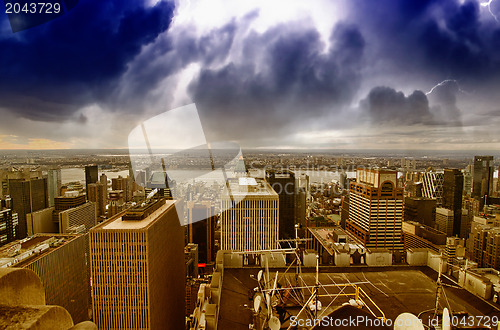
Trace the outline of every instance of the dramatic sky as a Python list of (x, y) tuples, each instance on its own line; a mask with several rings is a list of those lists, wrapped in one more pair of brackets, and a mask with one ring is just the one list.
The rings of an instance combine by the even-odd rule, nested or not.
[(45, 24), (14, 33), (3, 10), (0, 15), (0, 149), (111, 148), (127, 148), (127, 135), (143, 121), (169, 110), (192, 103), (196, 104), (208, 141), (235, 141), (244, 147), (261, 148), (395, 149), (500, 150), (500, 1), (418, 0), (285, 0), (196, 0), (175, 2), (131, 0), (81, 0), (72, 10)]

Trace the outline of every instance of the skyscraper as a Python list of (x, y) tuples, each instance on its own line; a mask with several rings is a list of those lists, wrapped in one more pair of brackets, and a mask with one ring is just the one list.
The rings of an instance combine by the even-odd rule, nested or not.
[(458, 169), (445, 169), (444, 172), (442, 207), (453, 211), (453, 230), (452, 232), (453, 236), (460, 236), (461, 232), (462, 212), (463, 179), (464, 181), (463, 173)]
[(482, 200), (486, 195), (491, 196), (493, 185), (493, 156), (475, 156), (473, 166), (473, 184), (472, 197), (478, 198), (482, 201), (480, 207), (484, 206), (484, 200)]
[(50, 169), (48, 172), (47, 182), (48, 186), (48, 206), (50, 207), (54, 206), (54, 198), (59, 196), (60, 195), (61, 185), (61, 170), (59, 169)]
[(454, 218), (455, 220), (454, 212), (453, 210), (445, 208), (437, 208), (436, 211), (436, 229), (445, 233), (449, 237), (453, 236), (454, 224)]
[(18, 227), (16, 230), (16, 238), (21, 239), (26, 237), (28, 233), (27, 219), (25, 215), (48, 207), (48, 203), (47, 178), (37, 178), (39, 179), (23, 180), (9, 180), (9, 190), (12, 201), (12, 210), (18, 214)]
[(87, 196), (89, 201), (96, 203), (97, 213), (97, 217), (104, 216), (106, 212), (107, 198), (107, 192), (106, 185), (99, 183), (88, 184)]
[(423, 173), (422, 178), (422, 193), (423, 197), (432, 198), (436, 199), (438, 208), (442, 205), (442, 198), (443, 188), (444, 174), (440, 172), (427, 171)]
[(55, 197), (55, 204), (53, 213), (52, 217), (53, 221), (56, 225), (57, 229), (57, 232), (61, 232), (62, 228), (59, 228), (60, 219), (59, 214), (66, 210), (72, 209), (85, 204), (86, 202), (86, 197), (84, 194), (77, 191), (66, 191), (63, 196)]
[[(247, 177), (232, 179), (228, 181), (230, 192), (226, 189), (222, 196), (222, 209), (226, 210), (221, 215), (221, 249), (225, 250), (246, 251), (266, 249), (274, 249), (278, 247), (279, 218), (279, 196), (264, 179), (258, 179)], [(242, 200), (234, 206), (233, 200)]]
[[(88, 192), (88, 185), (93, 183), (97, 183), (99, 179), (98, 174), (98, 166), (96, 165), (87, 165), (89, 166), (85, 166), (85, 171), (86, 191), (86, 195)], [(88, 195), (87, 195), (87, 198), (88, 198)]]
[(8, 243), (14, 241), (16, 236), (15, 234), (15, 230), (17, 226), (18, 219), (16, 213), (13, 214), (11, 207), (11, 198), (0, 199), (0, 246)]
[(96, 204), (93, 202), (87, 202), (79, 206), (62, 211), (58, 212), (59, 222), (58, 226), (60, 233), (66, 233), (70, 232), (87, 233), (92, 227), (96, 225)]
[(123, 197), (125, 202), (128, 202), (132, 200), (133, 192), (133, 188), (132, 181), (128, 175), (126, 178), (120, 176), (117, 178), (112, 178), (112, 190), (122, 190), (123, 192)]
[(41, 278), (45, 292), (46, 303), (52, 305), (59, 305), (65, 308), (71, 315), (75, 323), (89, 320), (89, 314), (90, 282), (86, 264), (85, 247), (88, 243), (88, 237), (81, 235), (37, 234), (23, 241), (15, 241), (5, 246), (0, 249), (0, 267), (18, 267), (31, 269)]
[(358, 169), (356, 182), (351, 183), (349, 195), (349, 217), (346, 223), (346, 229), (351, 233), (362, 241), (367, 248), (385, 248), (393, 252), (400, 253), (403, 249), (403, 243), (401, 237), (401, 231), (403, 212), (403, 188), (397, 187), (397, 172), (392, 170), (368, 169)]
[(406, 197), (404, 205), (404, 221), (411, 221), (418, 222), (427, 226), (434, 228), (436, 213), (436, 199), (423, 197)]
[(295, 238), (295, 207), (296, 199), (295, 178), (295, 174), (290, 171), (278, 171), (266, 170), (266, 180), (273, 189), (279, 196), (279, 239), (290, 239)]
[[(214, 214), (214, 208), (209, 201), (205, 202), (187, 202), (188, 218), (188, 242), (198, 244), (199, 262), (204, 263), (209, 263), (215, 260), (215, 245), (214, 247), (215, 225), (217, 220)], [(193, 222), (193, 219), (205, 219), (203, 220)]]
[(171, 200), (159, 199), (123, 212), (94, 227), (90, 232), (90, 245), (93, 311), (94, 321), (99, 328), (174, 329), (182, 329), (184, 325), (185, 295), (184, 252), (184, 234), (177, 215), (176, 207), (181, 207)]

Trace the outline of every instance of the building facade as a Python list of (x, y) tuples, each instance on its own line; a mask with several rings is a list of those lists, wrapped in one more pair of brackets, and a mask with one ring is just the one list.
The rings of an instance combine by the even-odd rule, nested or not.
[(406, 197), (404, 207), (404, 221), (413, 221), (418, 222), (425, 225), (433, 228), (435, 224), (436, 212), (436, 207), (437, 203), (436, 199), (423, 197)]
[(85, 248), (88, 238), (83, 235), (38, 234), (27, 239), (13, 242), (0, 249), (0, 267), (18, 267), (31, 269), (39, 276), (42, 281), (45, 290), (46, 304), (51, 305), (58, 305), (64, 307), (71, 315), (75, 323), (89, 320), (90, 296), (90, 281), (86, 264)]
[(16, 238), (21, 239), (27, 237), (28, 233), (27, 214), (43, 209), (48, 208), (48, 201), (47, 178), (36, 178), (38, 179), (22, 180), (9, 180), (9, 190), (12, 201), (12, 210), (18, 214), (18, 225), (16, 229)]
[(475, 156), (473, 166), (473, 184), (472, 197), (482, 198), (486, 195), (491, 196), (493, 184), (493, 156)]
[[(217, 220), (216, 216), (214, 214), (215, 210), (210, 201), (205, 202), (187, 202), (188, 218), (188, 243), (193, 243), (198, 245), (199, 261), (201, 263), (212, 263), (215, 259), (215, 227)], [(203, 219), (205, 220), (194, 221), (192, 219)]]
[(443, 185), (444, 177), (444, 173), (438, 172), (429, 171), (422, 174), (422, 193), (423, 197), (432, 198), (436, 199), (437, 205), (439, 208), (442, 204)]
[(264, 179), (258, 179), (246, 177), (231, 179), (228, 181), (230, 190), (226, 189), (222, 196), (222, 209), (226, 210), (221, 215), (221, 250), (246, 251), (250, 251), (268, 249), (275, 249), (278, 247), (279, 219), (279, 196)]
[(279, 239), (291, 239), (295, 238), (295, 205), (296, 201), (295, 174), (290, 171), (278, 171), (266, 170), (266, 180), (273, 189), (279, 196)]
[(384, 248), (393, 252), (397, 252), (401, 253), (403, 249), (402, 234), (403, 202), (403, 189), (397, 186), (397, 172), (389, 170), (367, 169), (358, 169), (356, 182), (351, 183), (349, 195), (349, 217), (346, 223), (346, 230), (361, 240), (366, 248)]
[(16, 239), (16, 230), (18, 223), (18, 218), (17, 213), (13, 213), (11, 203), (11, 198), (0, 199), (0, 246), (4, 245), (13, 241)]
[(461, 234), (462, 213), (463, 185), (463, 173), (458, 169), (445, 169), (444, 171), (443, 192), (442, 207), (453, 211), (453, 227), (452, 232), (453, 236), (460, 236)]
[(92, 282), (92, 296), (94, 321), (100, 329), (184, 329), (185, 291), (184, 232), (177, 215), (175, 201), (162, 199), (151, 201), (144, 206), (139, 206), (120, 213), (90, 230), (90, 258)]
[(88, 200), (96, 204), (97, 214), (98, 217), (105, 216), (106, 212), (107, 198), (107, 186), (101, 182), (99, 183), (88, 184)]
[(85, 191), (87, 195), (88, 193), (88, 185), (93, 183), (97, 183), (99, 179), (98, 174), (98, 166), (96, 165), (87, 165), (89, 166), (85, 166), (85, 184), (86, 182)]

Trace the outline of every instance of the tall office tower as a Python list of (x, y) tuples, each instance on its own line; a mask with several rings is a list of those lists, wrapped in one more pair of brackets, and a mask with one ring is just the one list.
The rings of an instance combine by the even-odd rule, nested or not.
[(341, 226), (344, 230), (345, 229), (347, 220), (349, 219), (349, 210), (350, 204), (349, 195), (346, 195), (342, 197), (341, 210), (340, 209), (341, 221)]
[(93, 202), (86, 202), (86, 203), (76, 207), (62, 211), (58, 213), (59, 221), (59, 233), (68, 233), (73, 232), (82, 233), (86, 233), (93, 227), (97, 224), (96, 219), (96, 204)]
[(307, 200), (309, 192), (309, 176), (303, 173), (296, 176), (296, 194), (295, 203), (296, 201), (295, 210), (295, 217), (296, 215), (295, 223), (305, 227), (306, 223), (307, 204)]
[[(279, 196), (264, 179), (259, 179), (247, 177), (242, 177), (228, 180), (229, 188), (229, 192), (226, 188), (222, 195), (222, 209), (226, 210), (221, 215), (221, 250), (247, 251), (278, 248), (279, 218)], [(233, 200), (242, 200), (234, 206)]]
[(90, 230), (90, 247), (93, 309), (94, 321), (100, 329), (184, 329), (185, 293), (184, 232), (177, 215), (176, 207), (183, 207), (172, 200), (159, 199), (151, 201), (144, 206), (139, 206), (116, 215)]
[(86, 187), (85, 185), (86, 190), (85, 190), (88, 195), (88, 185), (93, 183), (97, 183), (99, 179), (98, 172), (98, 166), (96, 165), (87, 165), (89, 166), (85, 166), (85, 179)]
[(86, 203), (86, 197), (84, 194), (77, 191), (66, 191), (63, 196), (55, 197), (55, 203), (53, 216), (53, 220), (55, 223), (59, 223), (59, 218), (58, 214), (63, 211), (82, 205)]
[(88, 190), (87, 194), (88, 200), (95, 203), (96, 205), (97, 211), (97, 215), (98, 217), (103, 216), (105, 216), (106, 211), (107, 199), (107, 191), (106, 186), (101, 183), (96, 183), (92, 184), (88, 184)]
[(464, 180), (462, 172), (458, 169), (445, 169), (444, 172), (443, 188), (442, 203), (442, 207), (453, 211), (454, 218), (453, 223), (453, 229), (452, 236), (460, 236), (461, 232), (462, 212), (463, 179)]
[(482, 199), (486, 196), (484, 195), (491, 196), (492, 191), (493, 179), (493, 156), (475, 156), (473, 166), (473, 187), (472, 196), (482, 201), (480, 206), (483, 207), (485, 202)]
[[(202, 263), (210, 263), (215, 260), (215, 225), (217, 221), (216, 217), (214, 215), (214, 208), (209, 200), (204, 202), (186, 202), (188, 213), (188, 243), (193, 243), (198, 245), (199, 261)], [(193, 222), (193, 219), (205, 219), (199, 221)]]
[[(470, 233), (471, 229), (471, 225), (475, 216), (479, 216), (480, 212), (480, 202), (476, 199), (464, 194), (462, 204), (463, 209), (462, 213), (466, 215), (466, 219), (464, 227), (462, 231), (464, 233), (459, 237), (467, 239)], [(468, 212), (463, 212), (466, 210)]]
[[(266, 180), (273, 189), (279, 196), (279, 239), (291, 239), (295, 238), (295, 205), (296, 201), (295, 180), (295, 174), (290, 171), (278, 171), (266, 170)], [(281, 245), (288, 247), (289, 244)]]
[(500, 232), (499, 221), (493, 217), (483, 216), (478, 217), (476, 216), (472, 222), (470, 235), (467, 240), (467, 248), (466, 250), (469, 258), (473, 261), (477, 263), (479, 268), (494, 268), (500, 271)]
[(351, 233), (362, 241), (367, 248), (385, 248), (397, 254), (401, 253), (403, 249), (402, 234), (401, 230), (403, 213), (403, 188), (397, 187), (397, 172), (392, 170), (368, 169), (358, 169), (356, 182), (351, 183), (349, 198), (350, 203), (349, 208), (349, 217), (346, 223), (346, 229)]
[(404, 205), (404, 221), (411, 221), (418, 222), (434, 229), (435, 220), (436, 216), (436, 199), (423, 197), (406, 197)]
[(432, 172), (428, 171), (423, 173), (422, 178), (422, 193), (423, 197), (432, 198), (436, 199), (438, 208), (442, 205), (442, 196), (443, 190), (444, 173), (436, 172)]
[(58, 212), (73, 208), (82, 205), (86, 203), (86, 199), (84, 194), (80, 194), (79, 192), (75, 191), (66, 191), (64, 195), (55, 198), (55, 211)]
[(497, 196), (500, 196), (500, 167), (499, 165), (498, 171), (498, 175), (496, 188)]
[(454, 218), (454, 211), (449, 209), (443, 208), (437, 208), (436, 211), (436, 229), (445, 233), (449, 237), (453, 236)]
[(108, 179), (106, 175), (107, 174), (102, 173), (100, 177), (99, 178), (99, 183), (105, 186), (105, 187), (107, 191), (108, 185)]
[(109, 204), (107, 212), (107, 217), (111, 217), (123, 211), (125, 204), (123, 197), (123, 191), (121, 190), (113, 190), (109, 192)]
[(0, 199), (0, 246), (4, 245), (11, 242), (15, 240), (16, 235), (15, 234), (15, 230), (17, 226), (18, 222), (17, 214), (12, 212), (11, 205), (11, 198)]
[(18, 214), (18, 225), (16, 229), (16, 238), (21, 239), (26, 237), (28, 233), (27, 219), (25, 215), (48, 207), (48, 203), (47, 178), (38, 178), (40, 179), (20, 180), (9, 180), (9, 188), (10, 196), (12, 199), (12, 210)]
[(59, 196), (62, 184), (61, 181), (61, 170), (59, 169), (50, 169), (48, 172), (47, 182), (48, 188), (48, 206), (51, 207), (55, 205), (55, 203), (54, 198)]
[(113, 178), (112, 181), (112, 190), (122, 190), (123, 192), (123, 197), (125, 202), (128, 202), (132, 200), (133, 194), (133, 188), (132, 181), (128, 175), (126, 178), (120, 176), (117, 178)]
[(85, 254), (85, 247), (89, 239), (82, 235), (38, 234), (25, 240), (12, 242), (0, 249), (0, 267), (18, 267), (31, 269), (40, 277), (45, 291), (45, 297), (47, 305), (58, 305), (64, 307), (71, 315), (75, 323), (89, 320), (90, 280), (87, 270)]
[(473, 167), (472, 165), (468, 165), (465, 170), (464, 168), (462, 171), (464, 178), (464, 185), (463, 189), (465, 194), (471, 195), (472, 193), (472, 183), (473, 179), (472, 175)]
[(9, 181), (13, 180), (16, 181), (26, 181), (32, 179), (38, 179), (43, 177), (43, 174), (41, 170), (33, 170), (26, 168), (25, 169), (12, 171), (10, 170), (0, 170), (0, 181), (1, 179), (0, 194), (1, 196), (5, 196), (10, 195), (9, 188)]

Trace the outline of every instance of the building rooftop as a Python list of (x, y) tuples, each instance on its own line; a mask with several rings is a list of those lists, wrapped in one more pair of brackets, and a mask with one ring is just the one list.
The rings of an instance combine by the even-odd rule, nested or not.
[(5, 245), (0, 248), (0, 268), (13, 266), (18, 267), (22, 267), (42, 257), (48, 253), (80, 236), (81, 235), (69, 234), (39, 234), (22, 240), (18, 240)]
[[(380, 308), (388, 319), (394, 321), (399, 314), (406, 312), (416, 315), (424, 311), (433, 309), (435, 305), (436, 291), (435, 272), (429, 268), (393, 267), (348, 267), (339, 269), (333, 267), (322, 269), (319, 275), (319, 282), (324, 285), (351, 283), (364, 283), (358, 285)], [(249, 329), (249, 324), (254, 323), (251, 294), (257, 285), (256, 278), (260, 268), (225, 268), (221, 294), (221, 302), (218, 323), (219, 329), (233, 329), (238, 330)], [(453, 312), (468, 312), (471, 316), (494, 315), (500, 315), (497, 310), (472, 294), (463, 289), (446, 288), (446, 293)], [(350, 297), (335, 296), (336, 293), (352, 293), (352, 288), (348, 287), (344, 289), (332, 286), (320, 288), (320, 295), (326, 295), (320, 298), (323, 308), (321, 312), (327, 315), (348, 301)], [(296, 282), (294, 270), (283, 277), (284, 269), (279, 269), (279, 283), (284, 287)], [(303, 280), (302, 285), (314, 286), (315, 280), (315, 273), (304, 272), (301, 276)], [(300, 307), (287, 307), (287, 311), (294, 315), (298, 313)], [(380, 315), (370, 302), (366, 300), (372, 310)], [(422, 315), (422, 318), (432, 316), (432, 312)], [(269, 272), (274, 276), (276, 268)], [(309, 290), (305, 290), (307, 298), (310, 294)], [(285, 328), (290, 323), (284, 323)]]
[(94, 232), (96, 230), (137, 230), (144, 229), (151, 225), (160, 215), (164, 213), (171, 208), (175, 207), (176, 200), (164, 200), (164, 204), (145, 218), (141, 220), (123, 220), (123, 216), (130, 211), (130, 209), (122, 212), (118, 214), (106, 221), (100, 224), (93, 228)]
[(224, 190), (223, 197), (228, 197), (229, 193), (234, 196), (244, 197), (245, 196), (274, 196), (278, 199), (278, 195), (268, 183), (265, 179), (261, 178), (245, 177), (238, 178), (231, 178), (227, 180), (229, 187), (230, 192), (228, 192), (227, 185)]

